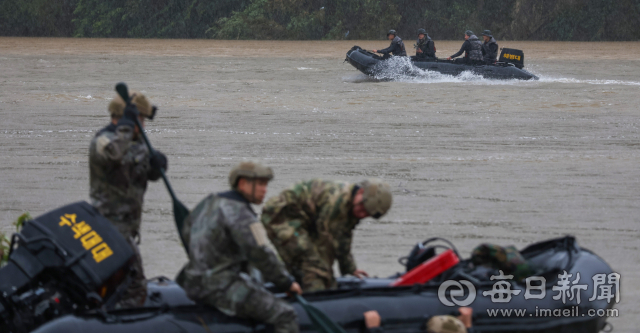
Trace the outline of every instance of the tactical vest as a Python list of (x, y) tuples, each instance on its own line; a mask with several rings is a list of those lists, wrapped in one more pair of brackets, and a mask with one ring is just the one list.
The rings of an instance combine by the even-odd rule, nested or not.
[(483, 60), (482, 49), (482, 41), (481, 41), (474, 35), (473, 35), (469, 37), (468, 41), (470, 42), (471, 48), (470, 52), (468, 53), (468, 57), (470, 60), (477, 61), (481, 61)]
[[(482, 45), (483, 50), (484, 50), (486, 60), (487, 59), (492, 59), (490, 60), (494, 61), (497, 59), (497, 52), (492, 52), (490, 45), (497, 45), (496, 39), (492, 38), (490, 40)], [(497, 46), (496, 49), (497, 51)]]
[(400, 50), (401, 50), (399, 54), (395, 54), (394, 52), (394, 55), (399, 56), (407, 56), (405, 46), (401, 38), (397, 36), (395, 36), (392, 42), (393, 43), (397, 44), (400, 46)]
[[(431, 37), (427, 36), (423, 39), (418, 39), (416, 43), (416, 49), (420, 49), (424, 52), (420, 53), (416, 52), (416, 56), (421, 57), (431, 57), (431, 55), (427, 55), (427, 54), (429, 50), (429, 43), (433, 43)], [(435, 51), (435, 45), (434, 47), (434, 53)]]

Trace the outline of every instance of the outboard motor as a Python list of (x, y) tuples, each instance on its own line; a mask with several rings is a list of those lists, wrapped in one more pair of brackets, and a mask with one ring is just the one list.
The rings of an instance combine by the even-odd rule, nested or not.
[(521, 50), (505, 48), (502, 48), (498, 61), (499, 62), (509, 63), (514, 65), (521, 70), (524, 66), (524, 52)]
[(90, 205), (84, 201), (64, 206), (25, 223), (21, 232), (13, 235), (11, 239), (11, 251), (8, 264), (0, 270), (0, 332), (28, 332), (54, 318), (65, 314), (76, 313), (100, 307), (112, 302), (126, 286), (128, 278), (127, 263), (135, 254), (130, 246), (110, 222), (102, 216)]

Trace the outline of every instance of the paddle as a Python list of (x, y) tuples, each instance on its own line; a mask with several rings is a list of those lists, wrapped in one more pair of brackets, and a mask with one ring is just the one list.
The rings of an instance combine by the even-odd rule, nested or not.
[(301, 295), (297, 294), (295, 296), (297, 301), (298, 301), (306, 312), (309, 317), (316, 328), (317, 331), (321, 333), (347, 333), (342, 327), (338, 325), (334, 322), (323, 312), (307, 302)]
[[(182, 236), (182, 232), (184, 221), (189, 214), (190, 213), (186, 206), (179, 201), (176, 196), (163, 169), (161, 169), (161, 175), (173, 202), (173, 207), (174, 217), (179, 236), (186, 251), (188, 251), (184, 238)], [(116, 85), (115, 89), (119, 95), (125, 102), (128, 106), (130, 103), (128, 89), (125, 83), (121, 82)], [(151, 146), (150, 142), (143, 129), (138, 118), (139, 117), (134, 117), (134, 121), (137, 125), (151, 155), (155, 154), (155, 150)], [(138, 113), (137, 108), (135, 113)]]
[[(310, 304), (300, 295), (296, 294), (296, 299), (307, 313), (317, 330), (321, 333), (346, 333), (343, 328), (338, 325), (334, 322), (320, 310)], [(186, 245), (181, 232), (185, 218), (189, 215), (189, 211), (177, 198), (167, 178), (163, 169), (161, 169), (161, 174), (164, 182), (171, 196), (173, 203), (174, 217), (182, 243), (188, 253)], [(127, 105), (130, 103), (127, 85), (121, 82), (116, 85), (116, 90)], [(155, 152), (150, 143), (139, 121), (138, 117), (135, 117), (135, 122), (138, 127), (147, 146), (152, 155)], [(180, 276), (183, 274), (183, 270), (178, 275)]]

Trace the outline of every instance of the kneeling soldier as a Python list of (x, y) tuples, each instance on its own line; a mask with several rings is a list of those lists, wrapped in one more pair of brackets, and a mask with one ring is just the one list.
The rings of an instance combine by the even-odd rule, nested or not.
[(228, 315), (255, 320), (275, 325), (275, 333), (295, 333), (299, 331), (295, 310), (286, 302), (277, 298), (263, 287), (261, 283), (250, 277), (250, 265), (258, 269), (266, 281), (272, 282), (279, 290), (300, 293), (300, 287), (288, 273), (274, 251), (270, 249), (271, 244), (268, 239), (263, 225), (258, 221), (250, 204), (261, 204), (266, 193), (268, 183), (273, 177), (272, 169), (256, 163), (244, 162), (232, 169), (228, 179), (233, 190), (216, 194), (211, 194), (196, 206), (185, 221), (183, 235), (189, 251), (189, 262), (177, 280), (191, 299), (210, 305)]

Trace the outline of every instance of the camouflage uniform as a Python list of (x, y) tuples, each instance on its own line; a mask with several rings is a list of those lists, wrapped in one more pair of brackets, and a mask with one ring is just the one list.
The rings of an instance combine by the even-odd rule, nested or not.
[(90, 171), (90, 196), (92, 205), (104, 216), (112, 222), (129, 243), (136, 254), (131, 266), (133, 272), (131, 284), (122, 296), (122, 300), (115, 306), (120, 307), (142, 306), (146, 298), (146, 281), (143, 271), (142, 262), (136, 240), (139, 235), (143, 198), (147, 185), (147, 180), (157, 180), (160, 176), (160, 171), (151, 168), (149, 162), (150, 154), (143, 142), (135, 139), (133, 129), (129, 126), (118, 126), (111, 124), (98, 132), (91, 142), (89, 159)]
[(494, 244), (487, 243), (477, 246), (472, 252), (471, 261), (478, 266), (480, 265), (501, 270), (508, 275), (514, 275), (514, 280), (521, 281), (530, 276), (533, 275), (533, 270), (521, 253), (513, 246), (504, 247)]
[(238, 191), (230, 191), (208, 196), (196, 206), (185, 221), (183, 233), (189, 252), (189, 261), (178, 278), (178, 283), (183, 287), (190, 298), (215, 307), (227, 315), (253, 319), (275, 325), (275, 333), (290, 333), (299, 331), (295, 310), (284, 301), (279, 299), (263, 288), (262, 284), (250, 278), (250, 267), (258, 269), (265, 280), (272, 282), (280, 290), (289, 290), (294, 279), (289, 275), (273, 250), (269, 248), (270, 244), (263, 226), (257, 219), (248, 201)]
[(337, 258), (341, 274), (352, 274), (356, 269), (356, 264), (351, 253), (352, 233), (359, 220), (351, 215), (353, 196), (358, 191), (358, 186), (354, 184), (313, 179), (315, 180), (301, 182), (284, 191), (277, 197), (273, 197), (265, 204), (261, 218), (269, 236), (289, 270), (300, 283), (303, 291), (315, 291), (335, 287), (336, 283), (332, 270), (333, 263)]

